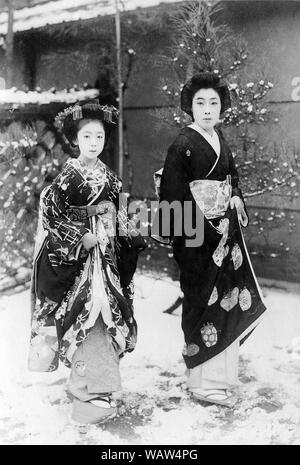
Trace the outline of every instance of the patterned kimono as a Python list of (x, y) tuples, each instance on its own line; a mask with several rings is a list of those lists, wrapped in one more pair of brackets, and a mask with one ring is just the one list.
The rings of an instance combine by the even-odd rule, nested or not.
[[(39, 347), (42, 342), (48, 344), (49, 359), (45, 352), (45, 366), (37, 368), (34, 360), (29, 360), (29, 368), (35, 370), (52, 371), (57, 368), (59, 358), (66, 366), (71, 367), (72, 358), (78, 346), (85, 340), (100, 316), (105, 329), (108, 333), (115, 351), (119, 357), (133, 350), (136, 342), (137, 328), (133, 313), (133, 287), (132, 280), (136, 267), (138, 252), (144, 248), (144, 240), (138, 236), (132, 237), (127, 233), (129, 224), (125, 210), (118, 207), (121, 183), (117, 176), (104, 164), (98, 159), (95, 169), (89, 170), (76, 159), (70, 159), (66, 164), (51, 186), (47, 187), (41, 196), (39, 222), (36, 244), (32, 285), (32, 321), (31, 348)], [(88, 251), (84, 249), (81, 239), (88, 231), (96, 234), (100, 243)], [(56, 330), (52, 331), (55, 323)]]
[[(237, 341), (242, 342), (255, 326), (265, 309), (244, 242), (236, 210), (230, 208), (229, 203), (232, 196), (242, 197), (238, 184), (238, 175), (231, 152), (221, 132), (217, 131), (220, 143), (220, 155), (216, 154), (210, 143), (201, 134), (191, 127), (185, 127), (181, 131), (175, 141), (169, 148), (160, 183), (160, 201), (178, 202), (191, 201), (194, 214), (199, 207), (204, 215), (204, 243), (197, 247), (187, 247), (185, 234), (173, 237), (174, 257), (180, 267), (180, 282), (184, 297), (183, 301), (182, 324), (185, 340), (183, 355), (187, 368), (192, 369), (210, 360), (223, 352)], [(171, 235), (173, 226), (171, 221)]]

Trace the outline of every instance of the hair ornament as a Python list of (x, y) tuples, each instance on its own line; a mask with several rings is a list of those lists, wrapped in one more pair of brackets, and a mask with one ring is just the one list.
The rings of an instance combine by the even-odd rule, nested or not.
[(72, 109), (72, 112), (73, 120), (78, 120), (83, 118), (82, 111), (82, 109), (80, 105), (76, 104), (75, 105)]
[(61, 130), (63, 127), (64, 121), (66, 117), (72, 114), (73, 115), (73, 120), (77, 119), (81, 119), (80, 118), (76, 117), (74, 117), (74, 113), (75, 115), (79, 115), (78, 107), (79, 108), (81, 113), (81, 117), (82, 119), (82, 111), (80, 106), (79, 106), (77, 102), (74, 106), (71, 106), (67, 108), (63, 111), (58, 113), (56, 117), (55, 116), (54, 124), (57, 129)]
[(119, 111), (113, 106), (106, 105), (102, 107), (102, 108), (104, 115), (104, 120), (109, 123), (112, 124), (116, 124), (114, 120), (113, 119), (114, 116), (117, 121), (119, 115)]
[(108, 124), (109, 126), (116, 125), (118, 121), (119, 110), (112, 105), (101, 105), (98, 100), (95, 100), (81, 104), (78, 102), (59, 113), (55, 118), (54, 125), (61, 133), (62, 131), (68, 140), (73, 139), (73, 134), (68, 136), (67, 133), (72, 132), (78, 121), (87, 118), (98, 119)]

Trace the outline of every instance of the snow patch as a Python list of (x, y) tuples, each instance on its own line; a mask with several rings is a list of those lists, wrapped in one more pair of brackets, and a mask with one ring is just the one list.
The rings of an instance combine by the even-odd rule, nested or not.
[(18, 90), (15, 88), (10, 88), (12, 89), (0, 90), (0, 105), (10, 105), (12, 109), (21, 107), (30, 104), (34, 104), (39, 105), (53, 103), (57, 102), (60, 103), (64, 102), (67, 103), (75, 103), (76, 101), (80, 101), (95, 98), (99, 96), (99, 89), (93, 89), (81, 90), (70, 92), (62, 91), (58, 91), (55, 93), (48, 91), (40, 92), (34, 91), (30, 91), (26, 92)]
[[(115, 12), (115, 5), (114, 0), (57, 0), (34, 6), (15, 10), (14, 17), (14, 32), (38, 28), (53, 24), (58, 24), (66, 22), (91, 19), (100, 16), (113, 15)], [(155, 0), (128, 0), (120, 2), (120, 9), (126, 11), (154, 6), (163, 3), (174, 3), (182, 0), (165, 0), (161, 1)], [(4, 10), (0, 15), (0, 34), (7, 34), (8, 13)]]
[(162, 311), (175, 301), (179, 293), (179, 284), (168, 279), (156, 279), (138, 275), (136, 279), (136, 290), (135, 311), (139, 329), (139, 340), (135, 351), (123, 358), (121, 365), (123, 392), (116, 395), (120, 408), (120, 416), (103, 426), (76, 426), (70, 419), (71, 401), (65, 391), (69, 370), (62, 366), (54, 373), (32, 373), (27, 370), (27, 359), (30, 324), (30, 291), (0, 298), (0, 324), (3, 329), (0, 341), (0, 363), (1, 369), (0, 392), (0, 444), (97, 444), (110, 445), (143, 444), (195, 445), (202, 444), (300, 444), (300, 409), (299, 386), (300, 363), (299, 348), (300, 323), (299, 314), (300, 295), (272, 289), (264, 289), (266, 304), (270, 311), (241, 349), (240, 364), (240, 400), (234, 409), (201, 403), (193, 399), (186, 389), (184, 372), (185, 368), (181, 354), (183, 339), (181, 328), (181, 307), (171, 316)]

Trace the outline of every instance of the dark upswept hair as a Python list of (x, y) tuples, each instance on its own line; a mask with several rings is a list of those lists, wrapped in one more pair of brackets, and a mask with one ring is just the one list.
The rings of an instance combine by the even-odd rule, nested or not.
[(97, 120), (102, 122), (105, 132), (105, 146), (106, 146), (110, 138), (113, 128), (117, 126), (119, 112), (115, 107), (106, 105), (104, 106), (95, 100), (84, 104), (80, 104), (78, 103), (64, 110), (64, 112), (59, 113), (55, 119), (56, 123), (56, 127), (60, 130), (71, 145), (75, 147), (75, 143), (80, 124), (83, 120)]
[(192, 108), (192, 101), (194, 96), (196, 92), (203, 88), (206, 89), (211, 88), (215, 90), (218, 94), (220, 98), (221, 104), (221, 113), (224, 113), (227, 109), (231, 107), (231, 102), (229, 90), (227, 84), (218, 76), (213, 73), (209, 72), (201, 72), (194, 75), (184, 86), (181, 92), (181, 109), (190, 116), (193, 117)]

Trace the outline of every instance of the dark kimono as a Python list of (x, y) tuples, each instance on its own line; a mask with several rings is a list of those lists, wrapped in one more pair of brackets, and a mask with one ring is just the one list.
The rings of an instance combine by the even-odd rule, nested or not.
[[(31, 345), (34, 355), (34, 347), (48, 341), (54, 356), (50, 364), (45, 358), (45, 371), (51, 371), (57, 368), (59, 357), (69, 368), (75, 351), (86, 338), (100, 315), (106, 329), (110, 336), (114, 348), (119, 357), (135, 348), (137, 330), (133, 312), (133, 288), (132, 279), (136, 267), (138, 252), (144, 248), (143, 238), (132, 237), (127, 233), (128, 227), (127, 211), (119, 210), (119, 195), (121, 191), (121, 183), (117, 176), (104, 164), (98, 160), (95, 168), (91, 173), (74, 158), (67, 162), (62, 171), (52, 184), (42, 193), (32, 283), (32, 324)], [(82, 238), (88, 231), (98, 236), (99, 243), (89, 251), (85, 250), (81, 242)], [(29, 359), (29, 367), (36, 371), (36, 362)], [(47, 329), (55, 324), (56, 328), (55, 336)], [(39, 347), (39, 354), (43, 352)]]
[[(182, 317), (182, 324), (185, 340), (183, 355), (187, 368), (194, 368), (221, 353), (235, 341), (242, 341), (252, 330), (265, 309), (244, 242), (236, 210), (229, 207), (230, 196), (242, 196), (238, 183), (238, 175), (231, 152), (221, 132), (217, 131), (220, 142), (220, 154), (219, 158), (207, 140), (191, 127), (185, 127), (181, 131), (175, 141), (169, 148), (162, 175), (160, 186), (160, 201), (192, 201), (193, 213), (199, 207), (204, 214), (204, 243), (197, 247), (186, 247), (186, 235), (172, 237), (174, 257), (179, 266), (181, 288), (184, 294)], [(227, 200), (226, 209), (220, 216), (208, 213), (218, 209), (216, 185), (230, 189)]]

